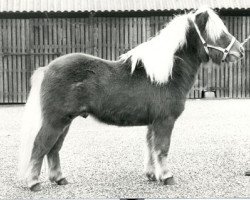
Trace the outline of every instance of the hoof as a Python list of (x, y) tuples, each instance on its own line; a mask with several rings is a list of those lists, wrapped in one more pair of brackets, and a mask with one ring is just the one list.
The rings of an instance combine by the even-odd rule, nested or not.
[(250, 176), (250, 170), (245, 172), (245, 176)]
[(149, 173), (146, 173), (146, 176), (149, 181), (156, 181), (156, 177), (155, 174), (151, 173), (147, 172)]
[(55, 182), (59, 185), (67, 185), (68, 184), (68, 180), (67, 182), (66, 178), (63, 178), (58, 181)]
[(175, 183), (174, 178), (172, 177), (168, 177), (170, 178), (167, 178), (163, 180), (160, 181), (163, 182), (164, 185), (174, 185)]
[(32, 192), (36, 192), (41, 191), (41, 184), (40, 183), (36, 183), (36, 184), (30, 187), (30, 189)]

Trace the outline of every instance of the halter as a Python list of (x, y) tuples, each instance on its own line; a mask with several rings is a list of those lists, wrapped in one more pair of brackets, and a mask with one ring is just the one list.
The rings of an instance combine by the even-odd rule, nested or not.
[(226, 58), (229, 53), (229, 52), (233, 45), (236, 40), (236, 38), (232, 36), (232, 39), (229, 45), (225, 48), (223, 48), (221, 47), (208, 44), (207, 43), (202, 36), (198, 27), (194, 20), (194, 19), (192, 20), (196, 30), (199, 36), (205, 50), (209, 57), (209, 48), (211, 48), (221, 51), (223, 54), (222, 60), (220, 61), (224, 62)]

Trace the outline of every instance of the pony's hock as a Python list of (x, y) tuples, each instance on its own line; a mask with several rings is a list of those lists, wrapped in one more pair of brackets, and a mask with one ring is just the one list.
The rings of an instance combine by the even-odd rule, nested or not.
[[(145, 173), (149, 180), (154, 179), (159, 182), (170, 184), (173, 176), (168, 169), (167, 157), (170, 145), (171, 135), (176, 120), (184, 110), (186, 97), (193, 84), (200, 65), (209, 61), (219, 64), (223, 61), (233, 62), (240, 58), (244, 55), (244, 48), (229, 32), (221, 20), (211, 9), (204, 7), (196, 11), (175, 17), (159, 34), (124, 54), (118, 61), (110, 61), (82, 53), (74, 53), (62, 56), (51, 62), (48, 66), (37, 69), (32, 76), (32, 87), (25, 108), (23, 128), (23, 139), (21, 143), (19, 166), (19, 175), (26, 180), (29, 188), (34, 191), (40, 189), (39, 177), (44, 156), (47, 155), (49, 176), (49, 180), (55, 180), (59, 186), (67, 182), (61, 171), (59, 152), (72, 121), (77, 116), (85, 117), (89, 114), (103, 122), (120, 126), (148, 125), (147, 140), (148, 151)], [(225, 52), (219, 51), (226, 48)]]

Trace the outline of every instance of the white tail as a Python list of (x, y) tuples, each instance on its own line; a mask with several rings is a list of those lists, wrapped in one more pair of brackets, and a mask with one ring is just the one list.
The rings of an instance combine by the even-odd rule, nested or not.
[(40, 101), (40, 94), (41, 86), (44, 76), (44, 71), (46, 67), (42, 67), (37, 69), (32, 76), (31, 81), (31, 88), (29, 96), (26, 104), (25, 107), (22, 125), (21, 134), (21, 142), (19, 152), (19, 158), (18, 175), (20, 179), (25, 179), (27, 170), (28, 169), (34, 142), (37, 135), (41, 127), (42, 123), (42, 117)]

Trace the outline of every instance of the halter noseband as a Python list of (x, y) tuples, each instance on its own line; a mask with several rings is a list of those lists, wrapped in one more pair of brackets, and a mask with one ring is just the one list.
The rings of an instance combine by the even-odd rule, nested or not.
[(202, 41), (203, 46), (208, 56), (209, 56), (209, 49), (207, 48), (211, 48), (221, 51), (223, 54), (223, 56), (221, 61), (224, 62), (226, 58), (229, 53), (229, 52), (233, 45), (236, 40), (236, 38), (232, 36), (232, 39), (229, 45), (225, 48), (223, 48), (221, 47), (208, 44), (207, 43), (202, 36), (198, 27), (194, 20), (194, 19), (192, 20), (196, 30), (199, 36), (201, 41)]

